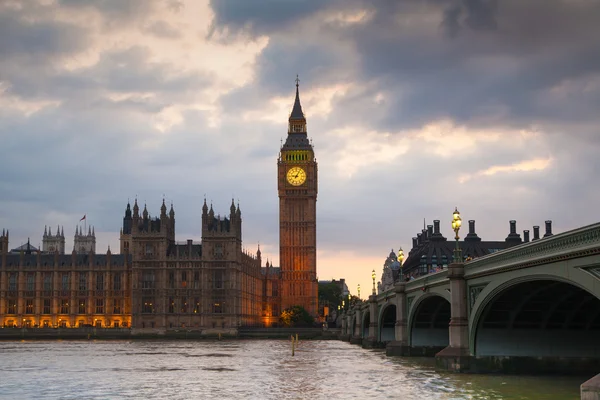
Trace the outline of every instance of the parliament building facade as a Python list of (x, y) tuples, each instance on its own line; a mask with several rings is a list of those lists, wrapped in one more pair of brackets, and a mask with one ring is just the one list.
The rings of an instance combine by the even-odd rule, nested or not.
[(142, 332), (185, 328), (189, 330), (234, 330), (247, 326), (277, 326), (282, 310), (297, 305), (303, 306), (313, 316), (317, 317), (316, 227), (317, 166), (312, 146), (307, 137), (305, 120), (296, 84), (296, 97), (289, 121), (287, 140), (281, 149), (278, 160), (278, 190), (280, 202), (280, 269), (262, 261), (260, 248), (252, 254), (242, 249), (242, 220), (240, 208), (232, 202), (227, 217), (216, 216), (212, 205), (202, 204), (201, 244), (189, 240), (183, 244), (175, 241), (175, 212), (172, 204), (169, 211), (163, 199), (158, 217), (151, 218), (145, 205), (141, 213), (136, 199), (133, 205), (127, 204), (120, 234), (120, 254), (112, 254), (110, 247), (104, 255), (95, 253), (95, 232), (89, 230), (87, 235), (77, 228), (72, 254), (65, 254), (64, 229), (54, 235), (45, 230), (43, 250), (34, 249), (28, 244), (20, 247), (18, 252), (9, 251), (9, 231), (2, 231), (0, 238), (0, 327), (51, 328), (102, 327), (129, 328)]

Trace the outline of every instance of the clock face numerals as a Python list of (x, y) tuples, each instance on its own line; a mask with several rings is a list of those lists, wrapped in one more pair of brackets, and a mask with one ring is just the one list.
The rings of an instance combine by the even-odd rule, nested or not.
[(290, 184), (294, 186), (299, 186), (303, 184), (306, 180), (306, 174), (304, 170), (302, 168), (298, 167), (293, 167), (288, 170), (287, 175), (287, 179)]

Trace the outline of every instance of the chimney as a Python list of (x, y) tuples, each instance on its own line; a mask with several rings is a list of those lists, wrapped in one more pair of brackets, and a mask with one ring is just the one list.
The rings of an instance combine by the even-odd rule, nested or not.
[(434, 220), (434, 235), (439, 235), (440, 233), (440, 220)]
[(422, 231), (421, 238), (423, 243), (427, 242), (429, 238), (428, 237), (428, 233), (427, 229), (422, 229)]
[(533, 240), (537, 240), (540, 239), (539, 232), (539, 226), (533, 226)]
[(546, 233), (545, 231), (544, 237), (552, 236), (553, 235), (552, 230), (552, 222), (551, 220), (547, 220), (546, 222), (545, 220), (545, 227)]
[(417, 245), (421, 245), (422, 243), (422, 235), (423, 234), (419, 233), (417, 235)]
[(427, 225), (427, 235), (429, 239), (433, 236), (433, 226), (431, 225)]
[(417, 237), (413, 237), (412, 240), (412, 247), (413, 249), (417, 247), (418, 245), (418, 241)]
[(469, 225), (469, 231), (467, 235), (465, 237), (465, 241), (476, 241), (478, 242), (482, 240), (480, 239), (476, 233), (475, 228), (475, 220), (470, 220), (468, 221)]
[(525, 238), (522, 240), (526, 243), (530, 241), (530, 237), (529, 232), (530, 234), (529, 230), (524, 230), (523, 233), (523, 237)]
[(522, 242), (521, 239), (520, 234), (516, 234), (516, 222), (515, 220), (511, 220), (509, 221), (510, 225), (510, 232), (508, 236), (506, 237), (505, 241), (512, 245), (514, 245), (518, 244)]

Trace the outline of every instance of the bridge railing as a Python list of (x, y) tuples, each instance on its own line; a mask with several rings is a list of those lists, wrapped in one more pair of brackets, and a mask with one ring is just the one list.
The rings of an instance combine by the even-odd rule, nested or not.
[(600, 222), (590, 225), (519, 245), (487, 255), (473, 259), (465, 264), (466, 273), (469, 274), (469, 271), (484, 269), (492, 269), (501, 266), (517, 265), (521, 263), (525, 263), (530, 264), (539, 261), (558, 256), (567, 255), (579, 252), (583, 252), (595, 249), (600, 250)]

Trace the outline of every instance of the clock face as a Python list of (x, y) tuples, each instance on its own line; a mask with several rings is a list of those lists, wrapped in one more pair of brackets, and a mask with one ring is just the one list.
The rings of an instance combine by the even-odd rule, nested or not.
[(298, 167), (293, 167), (288, 170), (287, 175), (287, 179), (290, 184), (294, 186), (299, 186), (301, 185), (305, 182), (306, 178), (306, 174), (304, 170), (302, 168)]

